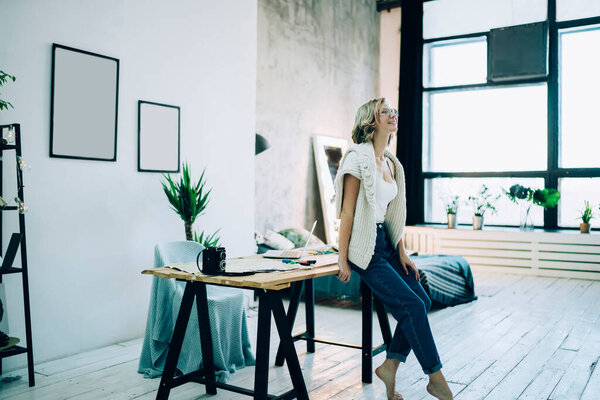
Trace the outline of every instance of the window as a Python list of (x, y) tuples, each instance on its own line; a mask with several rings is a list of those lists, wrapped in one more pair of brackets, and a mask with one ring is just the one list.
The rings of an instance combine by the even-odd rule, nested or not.
[[(535, 225), (549, 229), (577, 227), (584, 200), (590, 201), (596, 216), (600, 218), (600, 104), (597, 99), (600, 91), (600, 0), (556, 0), (556, 10), (547, 10), (548, 0), (511, 1), (497, 0), (438, 0), (424, 2), (422, 169), (419, 173), (423, 203), (423, 223), (446, 223), (444, 199), (453, 194), (465, 199), (485, 184), (492, 192), (499, 193), (516, 183), (536, 189), (546, 187), (561, 190), (561, 200), (556, 208), (545, 213), (541, 207), (533, 207)], [(544, 21), (547, 30), (548, 75), (517, 80), (487, 81), (489, 29), (507, 27)], [(496, 203), (498, 214), (486, 214), (486, 225), (519, 226), (520, 208), (503, 195)], [(470, 206), (463, 204), (458, 215), (458, 224), (470, 224), (473, 213)], [(556, 20), (550, 20), (548, 16), (556, 15)]]
[(559, 226), (568, 227), (578, 227), (582, 221), (577, 218), (581, 215), (580, 211), (584, 209), (584, 201), (588, 200), (596, 218), (591, 222), (593, 224), (600, 219), (600, 212), (599, 208), (600, 202), (600, 178), (565, 178), (559, 180), (559, 189), (561, 193), (561, 200), (559, 204)]
[(424, 70), (423, 83), (425, 87), (438, 87), (482, 83), (486, 82), (487, 66), (486, 58), (487, 56), (487, 45), (485, 36), (477, 37), (478, 38), (447, 41), (426, 45), (424, 49), (425, 65), (429, 65), (429, 70)]
[(600, 16), (600, 2), (597, 0), (557, 0), (557, 20), (559, 21), (572, 20), (597, 16)]
[(455, 91), (438, 93), (434, 92), (424, 96), (424, 105), (428, 112), (428, 130), (423, 133), (429, 136), (425, 142), (423, 171), (463, 172), (535, 170), (545, 170), (547, 161), (547, 89), (546, 84), (532, 85)]
[(569, 29), (560, 32), (560, 92), (561, 126), (560, 166), (565, 168), (578, 167), (600, 167), (600, 131), (600, 109), (597, 97), (600, 92), (600, 52), (597, 47), (600, 42), (600, 26)]
[[(545, 20), (547, 16), (547, 0), (518, 0), (514, 1), (500, 0), (437, 0), (435, 1), (426, 1), (424, 5), (423, 26), (423, 37), (426, 39), (488, 31), (493, 28), (518, 25)], [(598, 0), (586, 0), (591, 3)], [(567, 2), (574, 0), (561, 0)]]
[[(457, 223), (462, 224), (472, 224), (473, 210), (471, 205), (467, 200), (469, 195), (475, 196), (484, 183), (489, 189), (489, 193), (501, 197), (493, 203), (497, 211), (494, 215), (489, 210), (485, 215), (485, 225), (507, 225), (518, 226), (520, 222), (520, 206), (513, 203), (503, 194), (503, 190), (508, 190), (514, 183), (533, 188), (543, 188), (544, 180), (540, 178), (442, 178), (426, 179), (425, 184), (425, 194), (426, 202), (425, 217), (427, 222), (434, 223), (446, 223), (447, 219), (445, 206), (447, 199), (457, 195), (461, 197), (461, 201), (457, 215)], [(537, 226), (543, 226), (543, 210), (539, 207), (532, 207), (533, 222)]]

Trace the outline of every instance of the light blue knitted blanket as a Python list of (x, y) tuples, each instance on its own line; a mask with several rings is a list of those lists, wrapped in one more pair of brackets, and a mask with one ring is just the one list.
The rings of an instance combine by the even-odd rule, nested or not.
[[(214, 363), (218, 382), (226, 382), (230, 374), (248, 365), (254, 365), (255, 360), (251, 347), (247, 326), (243, 292), (238, 289), (207, 285), (209, 315), (213, 345)], [(153, 277), (148, 316), (138, 372), (144, 374), (144, 378), (154, 378), (162, 375), (171, 339), (186, 283), (168, 279)], [(197, 309), (194, 301), (188, 325), (177, 366), (177, 372), (183, 374), (198, 370), (202, 362)], [(155, 263), (160, 266), (165, 265), (160, 258), (157, 250), (157, 259)]]

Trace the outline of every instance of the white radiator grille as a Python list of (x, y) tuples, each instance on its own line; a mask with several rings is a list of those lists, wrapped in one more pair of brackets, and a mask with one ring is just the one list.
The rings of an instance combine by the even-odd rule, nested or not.
[(500, 271), (552, 276), (574, 277), (600, 280), (600, 235), (596, 234), (583, 235), (577, 232), (529, 232), (502, 230), (496, 231), (487, 230), (477, 231), (466, 229), (452, 229), (408, 226), (405, 230), (405, 246), (418, 251), (421, 254), (442, 254), (461, 255), (467, 259), (474, 268), (494, 269)]

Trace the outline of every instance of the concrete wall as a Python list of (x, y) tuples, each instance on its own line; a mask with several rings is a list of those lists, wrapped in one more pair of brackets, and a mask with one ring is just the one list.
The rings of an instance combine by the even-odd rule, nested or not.
[[(234, 1), (182, 0), (177, 2), (104, 0), (20, 1), (0, 0), (2, 19), (0, 26), (0, 69), (17, 76), (17, 81), (4, 87), (1, 94), (15, 105), (14, 110), (0, 112), (0, 123), (22, 123), (23, 156), (33, 167), (25, 176), (25, 199), (28, 206), (27, 223), (31, 303), (35, 358), (37, 362), (141, 336), (144, 331), (152, 278), (140, 275), (141, 269), (153, 266), (153, 246), (160, 241), (185, 240), (183, 222), (170, 209), (159, 183), (161, 174), (137, 172), (137, 100), (142, 99), (181, 106), (181, 160), (189, 160), (196, 178), (206, 166), (208, 184), (213, 187), (212, 201), (195, 226), (212, 231), (220, 227), (229, 254), (240, 255), (254, 251), (252, 232), (254, 227), (254, 156), (257, 4), (255, 0)], [(51, 48), (52, 42), (120, 58), (120, 77), (117, 163), (49, 158)], [(21, 284), (18, 275), (4, 277), (10, 334), (24, 339)], [(14, 196), (14, 169), (8, 162), (13, 155), (5, 153), (4, 194)], [(8, 214), (3, 227), (4, 248), (10, 233), (16, 228), (16, 217)], [(25, 356), (2, 360), (5, 370), (25, 364)]]
[[(397, 108), (399, 103), (400, 54), (401, 28), (401, 8), (395, 8), (389, 11), (382, 11), (380, 14), (380, 44), (379, 87), (380, 97), (384, 97), (389, 101), (391, 105)], [(396, 134), (389, 145), (389, 150), (395, 154), (397, 140)]]
[(325, 239), (318, 187), (314, 165), (311, 137), (316, 134), (347, 138), (351, 144), (351, 131), (356, 111), (361, 104), (378, 95), (379, 61), (379, 17), (374, 0), (258, 0), (257, 94), (256, 103), (256, 128), (271, 144), (271, 148), (256, 157), (256, 229), (260, 232), (270, 229), (276, 230), (289, 227), (309, 227), (316, 217), (320, 221), (315, 232), (320, 239)]

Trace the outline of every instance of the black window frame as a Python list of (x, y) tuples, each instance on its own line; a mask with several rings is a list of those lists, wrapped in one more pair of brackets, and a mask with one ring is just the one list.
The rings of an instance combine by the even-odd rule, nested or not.
[[(563, 168), (559, 166), (560, 151), (559, 147), (560, 133), (559, 119), (560, 115), (559, 58), (559, 34), (560, 30), (600, 24), (600, 16), (562, 21), (556, 21), (556, 0), (547, 0), (547, 17), (546, 22), (548, 29), (548, 75), (544, 77), (506, 81), (438, 87), (424, 87), (422, 78), (423, 72), (423, 54), (426, 44), (485, 36), (489, 44), (489, 31), (424, 39), (422, 31), (423, 0), (417, 6), (409, 7), (410, 2), (404, 2), (402, 17), (404, 26), (405, 18), (421, 17), (420, 24), (413, 24), (414, 31), (408, 33), (409, 39), (418, 38), (411, 44), (402, 42), (402, 50), (406, 49), (421, 56), (420, 60), (402, 56), (400, 71), (412, 71), (411, 77), (420, 88), (416, 101), (417, 105), (416, 109), (418, 116), (413, 114), (413, 118), (421, 118), (421, 122), (413, 121), (406, 131), (417, 133), (410, 139), (399, 140), (405, 135), (399, 135), (398, 157), (409, 167), (405, 168), (407, 177), (407, 201), (408, 213), (407, 224), (425, 224), (425, 199), (424, 195), (425, 181), (429, 179), (451, 177), (485, 178), (490, 177), (525, 178), (543, 178), (546, 188), (558, 189), (559, 178), (600, 178), (600, 168)], [(480, 88), (515, 87), (546, 82), (548, 92), (547, 99), (547, 170), (535, 171), (454, 172), (424, 172), (422, 163), (423, 151), (423, 127), (422, 123), (423, 95), (427, 93), (450, 92)], [(543, 228), (549, 230), (577, 228), (558, 226), (558, 207), (545, 210)], [(406, 84), (403, 90), (402, 73), (399, 97), (399, 108), (408, 103), (407, 98), (411, 89)], [(418, 151), (420, 156), (414, 157), (407, 155)]]

